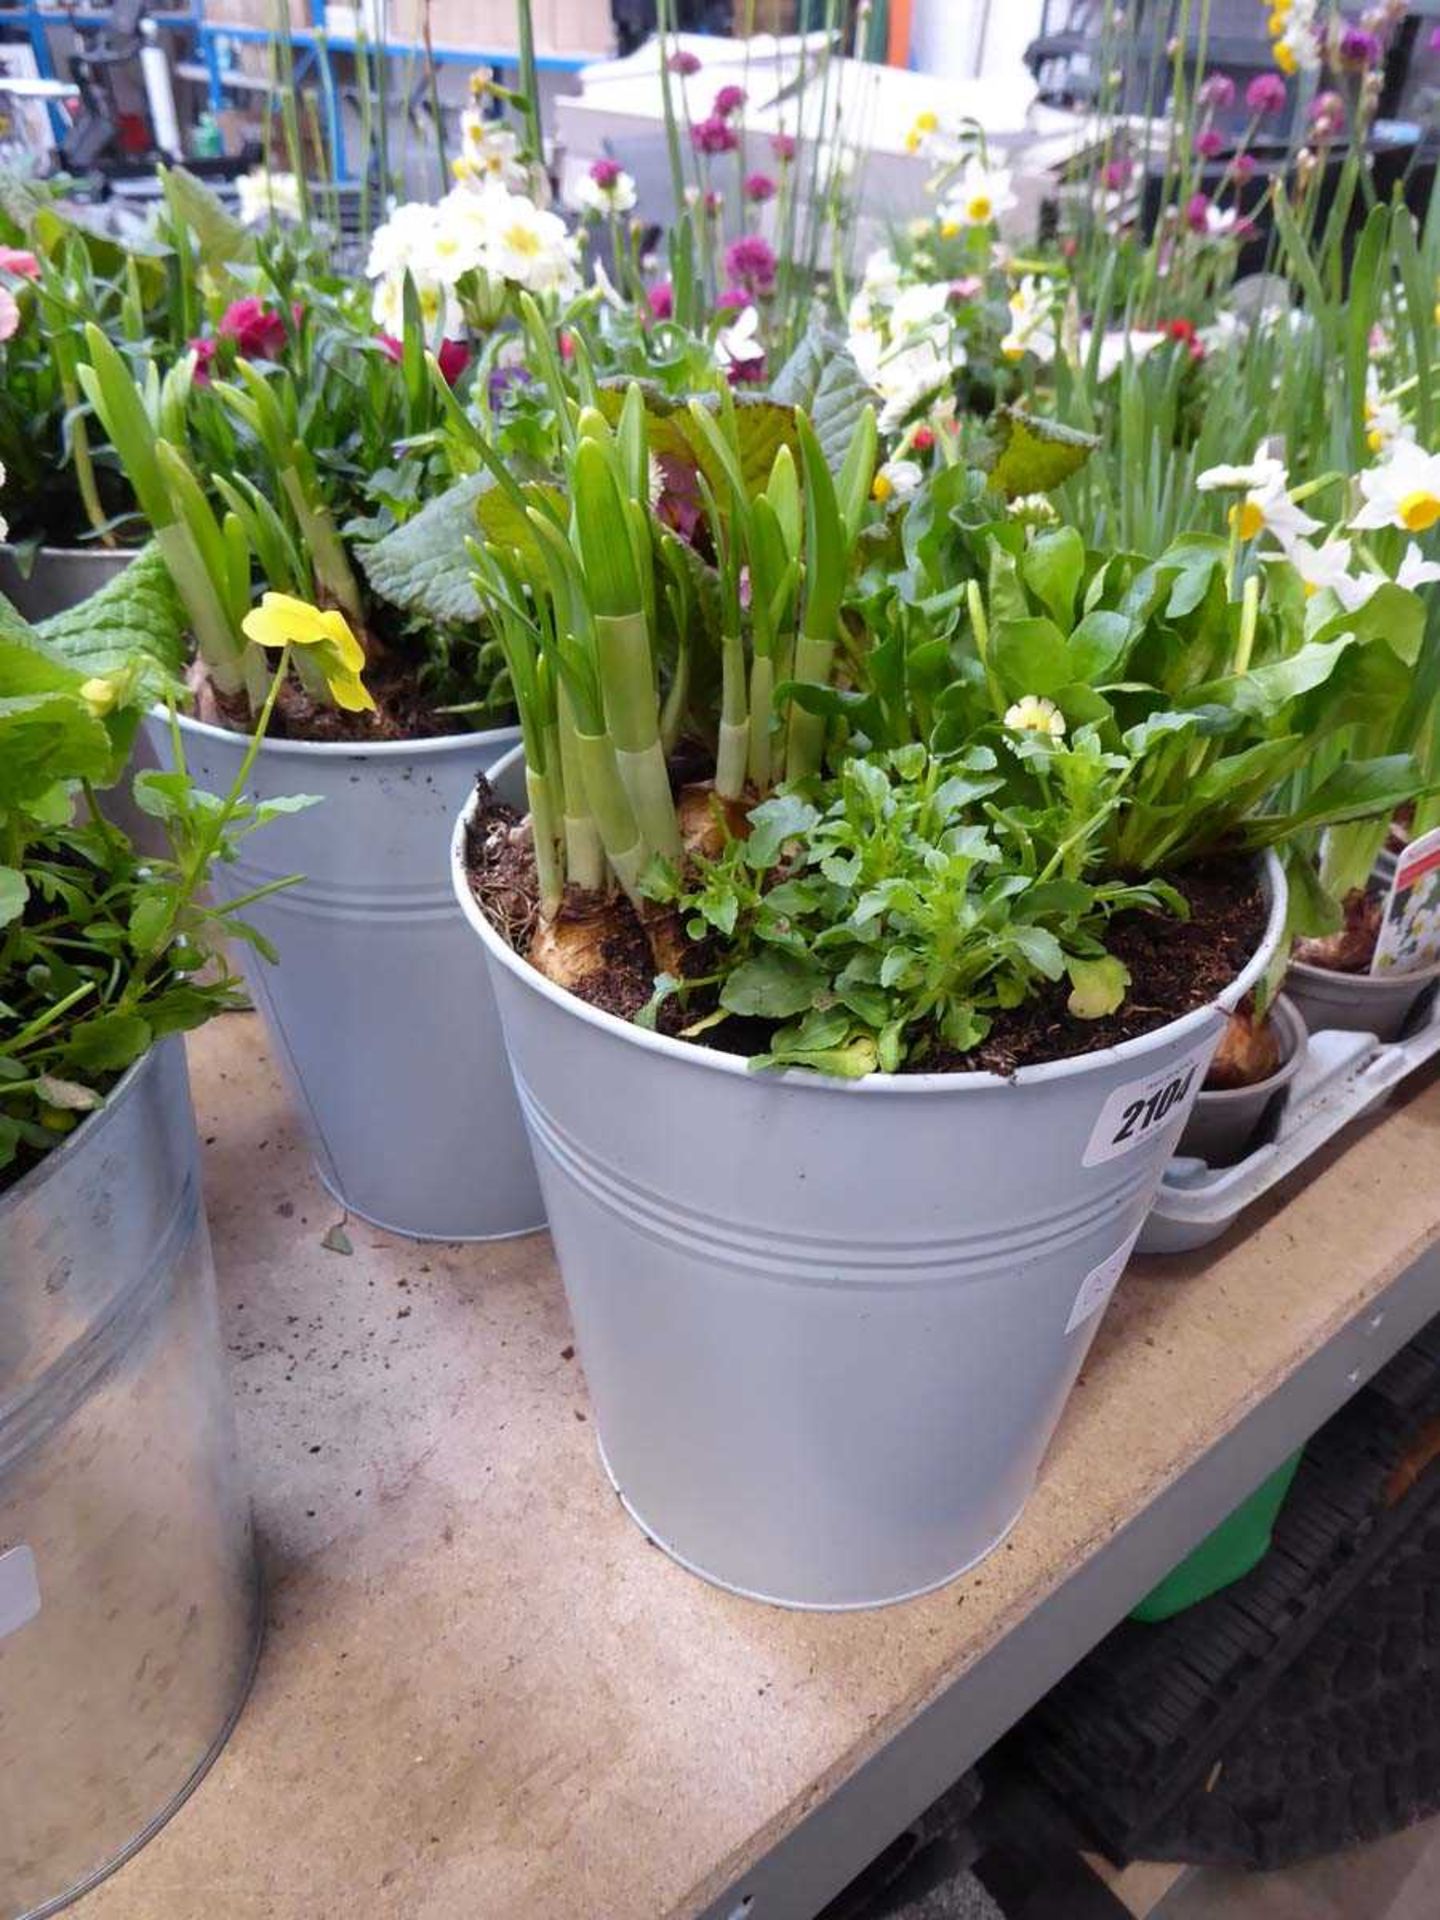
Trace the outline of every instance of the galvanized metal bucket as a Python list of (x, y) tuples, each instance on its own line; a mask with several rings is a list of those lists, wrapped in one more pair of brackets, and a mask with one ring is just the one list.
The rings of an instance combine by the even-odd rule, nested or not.
[[(1285, 881), (1273, 857), (1265, 865), (1270, 921), (1254, 959), (1214, 1005), (1113, 1049), (1016, 1073), (886, 1076), (845, 1083), (802, 1072), (754, 1074), (741, 1059), (640, 1030), (557, 989), (514, 953), (478, 911), (465, 876), (463, 815), (451, 846), (456, 893), (490, 968), (591, 1394), (603, 1460), (627, 1508), (656, 1543), (691, 1570), (744, 1595), (798, 1607), (845, 1608), (896, 1602), (946, 1582), (992, 1549), (1017, 1519), (1072, 1384), (1150, 1205), (1222, 1028), (1222, 1014), (1255, 982), (1282, 935)], [(496, 785), (512, 799), (519, 755), (497, 772)]]
[(157, 1044), (68, 1142), (0, 1198), (0, 1912), (31, 1917), (53, 1912), (119, 1864), (169, 1817), (212, 1761), (243, 1702), (258, 1647), (261, 1615), (247, 1500), (240, 1481), (182, 1042), (173, 1037)]
[[(236, 863), (215, 868), (212, 885), (228, 899), (293, 873), (302, 883), (245, 909), (244, 917), (275, 945), (278, 966), (242, 952), (247, 981), (279, 1051), (323, 1181), (346, 1208), (376, 1225), (413, 1237), (451, 1241), (493, 1238), (533, 1231), (544, 1223), (541, 1198), (488, 983), (473, 962), (473, 944), (455, 913), (445, 856), (448, 828), (479, 772), (512, 748), (516, 729), (417, 742), (355, 746), (266, 740), (254, 768), (250, 790), (258, 800), (302, 793), (321, 796), (321, 805), (273, 821), (245, 844)], [(243, 735), (182, 718), (186, 760), (199, 785), (228, 793), (250, 742)], [(146, 724), (156, 752), (169, 763), (168, 723), (153, 716)]]
[(22, 572), (14, 547), (0, 544), (0, 591), (26, 620), (34, 623), (81, 603), (134, 559), (134, 549), (40, 547), (29, 574)]

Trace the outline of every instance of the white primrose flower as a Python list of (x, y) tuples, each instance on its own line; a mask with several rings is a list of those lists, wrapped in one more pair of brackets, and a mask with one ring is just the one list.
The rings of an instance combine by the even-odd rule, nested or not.
[(274, 173), (262, 167), (253, 169), (236, 180), (235, 185), (239, 203), (239, 217), (244, 226), (266, 225), (274, 214), (298, 223), (303, 218), (299, 180), (294, 173)]
[(940, 210), (943, 235), (954, 237), (945, 230), (995, 224), (1018, 203), (1009, 169), (989, 166), (980, 158), (973, 156), (965, 161), (956, 180), (952, 182)]
[(1427, 453), (1410, 439), (1395, 439), (1382, 462), (1358, 475), (1364, 503), (1350, 523), (1356, 530), (1395, 526), (1414, 533), (1426, 532), (1440, 520), (1440, 454)]
[(1004, 716), (1004, 725), (1011, 731), (1040, 733), (1054, 739), (1062, 738), (1066, 731), (1066, 719), (1054, 702), (1042, 696), (1026, 695), (1009, 707)]
[(535, 294), (567, 294), (579, 291), (578, 248), (560, 217), (540, 208), (524, 196), (509, 193), (504, 188), (488, 189), (491, 230), (487, 270)]
[(523, 190), (529, 185), (528, 171), (523, 161), (519, 137), (513, 129), (471, 107), (462, 114), (462, 151), (451, 165), (457, 183), (476, 186), (491, 183)]
[(1251, 541), (1267, 530), (1288, 553), (1297, 540), (1318, 530), (1321, 523), (1305, 513), (1289, 498), (1287, 469), (1281, 460), (1265, 453), (1262, 446), (1248, 467), (1218, 465), (1198, 475), (1196, 485), (1200, 491), (1239, 491), (1244, 498), (1230, 509), (1230, 523), (1241, 541)]
[(883, 504), (893, 499), (902, 501), (915, 493), (923, 482), (923, 470), (919, 463), (908, 459), (899, 459), (887, 462), (881, 466), (875, 477), (872, 489), (873, 497)]
[(1053, 360), (1056, 350), (1057, 338), (1055, 323), (1055, 290), (1052, 282), (1035, 275), (1023, 275), (1009, 297), (1010, 325), (999, 349), (1007, 360), (1018, 361), (1028, 350), (1044, 363)]
[(901, 287), (901, 268), (893, 254), (887, 248), (879, 248), (872, 252), (866, 262), (862, 278), (862, 291), (872, 299), (887, 305), (894, 300)]

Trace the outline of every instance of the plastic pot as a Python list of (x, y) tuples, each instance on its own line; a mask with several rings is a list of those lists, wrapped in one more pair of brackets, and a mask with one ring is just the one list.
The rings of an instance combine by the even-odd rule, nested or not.
[[(513, 952), (478, 911), (465, 876), (463, 816), (452, 845), (456, 895), (489, 965), (588, 1381), (603, 1460), (626, 1506), (651, 1538), (685, 1566), (738, 1593), (787, 1605), (837, 1609), (898, 1601), (949, 1580), (992, 1549), (1014, 1523), (1221, 1032), (1222, 1018), (1258, 976), (1282, 934), (1285, 882), (1268, 862), (1269, 925), (1256, 956), (1217, 1003), (1118, 1048), (1017, 1073), (883, 1076), (845, 1083), (802, 1072), (754, 1074), (743, 1060), (641, 1030), (559, 991)], [(519, 754), (496, 777), (511, 795)]]
[(134, 559), (135, 549), (40, 547), (28, 574), (22, 573), (14, 547), (0, 544), (0, 591), (26, 620), (34, 623), (82, 603)]
[[(297, 872), (301, 883), (245, 909), (243, 917), (271, 941), (280, 958), (274, 966), (242, 948), (240, 957), (304, 1120), (321, 1179), (345, 1208), (377, 1225), (413, 1237), (452, 1241), (501, 1237), (534, 1230), (543, 1224), (542, 1204), (490, 991), (473, 962), (472, 942), (454, 912), (446, 861), (446, 830), (473, 785), (475, 772), (512, 748), (515, 729), (432, 740), (355, 746), (266, 739), (254, 768), (250, 791), (259, 799), (298, 794), (321, 795), (320, 805), (276, 819), (244, 843), (236, 863), (215, 868), (213, 886), (228, 899)], [(223, 795), (238, 775), (249, 738), (182, 717), (186, 762), (200, 786)], [(169, 764), (168, 721), (155, 714), (146, 723), (156, 753)]]
[(104, 1107), (0, 1199), (0, 1904), (7, 1915), (48, 1915), (118, 1865), (172, 1813), (215, 1756), (243, 1702), (258, 1647), (261, 1613), (247, 1499), (241, 1482), (199, 1177), (199, 1153), (180, 1040), (160, 1042), (119, 1084)]
[(1292, 960), (1285, 976), (1285, 991), (1312, 1032), (1325, 1028), (1371, 1033), (1384, 1042), (1398, 1038), (1418, 1000), (1440, 979), (1440, 964), (1410, 972), (1375, 975), (1345, 973)]
[(1278, 996), (1268, 1016), (1280, 1046), (1282, 1063), (1275, 1073), (1255, 1085), (1236, 1089), (1202, 1089), (1181, 1135), (1177, 1153), (1202, 1159), (1212, 1166), (1229, 1166), (1241, 1157), (1274, 1103), (1283, 1102), (1305, 1056), (1308, 1037), (1303, 1019), (1287, 997)]

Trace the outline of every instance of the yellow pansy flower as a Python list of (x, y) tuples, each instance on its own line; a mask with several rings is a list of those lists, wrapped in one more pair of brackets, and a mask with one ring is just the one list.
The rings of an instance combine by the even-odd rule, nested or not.
[(266, 592), (259, 606), (247, 613), (241, 627), (247, 638), (265, 648), (277, 649), (292, 645), (311, 648), (336, 705), (348, 711), (375, 711), (375, 702), (359, 677), (366, 661), (363, 649), (338, 609), (321, 609), (288, 594)]

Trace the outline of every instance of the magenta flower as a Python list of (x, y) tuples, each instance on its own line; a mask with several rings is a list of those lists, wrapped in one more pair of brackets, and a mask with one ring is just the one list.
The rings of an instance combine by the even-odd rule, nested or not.
[(1440, 52), (1440, 25), (1432, 29), (1428, 39), (1428, 49), (1432, 52)]
[(1228, 74), (1217, 72), (1207, 75), (1198, 88), (1196, 96), (1198, 104), (1204, 108), (1223, 111), (1231, 107), (1236, 99), (1236, 85)]
[(188, 349), (194, 354), (196, 362), (193, 377), (195, 384), (204, 385), (208, 383), (210, 376), (210, 369), (216, 355), (216, 341), (209, 337), (196, 337), (188, 341)]
[(797, 152), (797, 143), (794, 136), (783, 132), (774, 134), (771, 138), (771, 148), (776, 159), (783, 165), (788, 164), (794, 160)]
[(703, 209), (707, 217), (718, 218), (723, 210), (724, 202), (723, 194), (717, 190), (711, 189), (704, 194)]
[(1134, 162), (1126, 157), (1119, 157), (1106, 162), (1100, 172), (1101, 185), (1108, 191), (1119, 191), (1127, 186), (1133, 174)]
[(1210, 206), (1209, 198), (1203, 193), (1196, 192), (1189, 200), (1184, 210), (1185, 223), (1192, 232), (1203, 235), (1208, 231), (1207, 217)]
[(1253, 155), (1247, 152), (1240, 152), (1231, 160), (1231, 169), (1237, 181), (1248, 181), (1256, 171), (1257, 163)]
[(1347, 26), (1340, 35), (1338, 53), (1341, 64), (1348, 67), (1364, 70), (1378, 63), (1382, 51), (1380, 38), (1374, 33), (1358, 26)]
[[(453, 387), (468, 365), (471, 357), (469, 345), (463, 341), (449, 338), (442, 340), (436, 356), (438, 368), (447, 385)], [(518, 368), (512, 368), (505, 371), (520, 374), (525, 370)]]
[(267, 308), (259, 297), (251, 295), (234, 302), (227, 308), (220, 321), (218, 332), (234, 341), (241, 356), (248, 359), (275, 360), (283, 350), (286, 338), (285, 321), (278, 311)]
[(748, 176), (745, 182), (745, 195), (753, 203), (762, 204), (773, 199), (777, 190), (776, 183), (772, 177), (760, 172), (755, 172)]
[(734, 241), (725, 252), (725, 265), (732, 282), (748, 289), (751, 293), (763, 295), (774, 290), (777, 263), (776, 255), (768, 243), (759, 235), (745, 235)]
[(716, 155), (734, 151), (738, 145), (738, 135), (725, 119), (713, 116), (697, 122), (691, 127), (691, 142), (696, 151), (708, 155)]
[(950, 300), (962, 304), (972, 299), (983, 290), (984, 282), (979, 276), (967, 275), (950, 280), (948, 292)]
[(719, 291), (716, 297), (715, 306), (717, 311), (730, 312), (742, 310), (750, 304), (750, 294), (744, 286), (730, 285)]
[(619, 180), (622, 170), (617, 162), (608, 158), (599, 158), (589, 167), (589, 176), (596, 185), (607, 191), (613, 190)]
[(700, 72), (702, 65), (700, 58), (692, 51), (680, 48), (670, 56), (667, 65), (670, 72), (686, 78)]
[(1253, 115), (1262, 116), (1278, 113), (1284, 110), (1288, 97), (1285, 79), (1277, 72), (1271, 71), (1256, 75), (1248, 84), (1245, 94), (1246, 106)]
[(716, 117), (727, 118), (736, 113), (744, 106), (747, 97), (744, 89), (737, 85), (732, 84), (721, 87), (716, 93), (711, 113)]
[(647, 300), (652, 317), (658, 320), (667, 320), (673, 317), (674, 305), (673, 284), (667, 280), (652, 286), (647, 293)]
[(1199, 157), (1207, 159), (1213, 158), (1222, 151), (1225, 143), (1223, 137), (1217, 130), (1207, 127), (1197, 132), (1194, 141), (1194, 150)]

